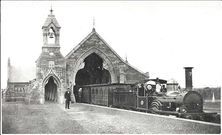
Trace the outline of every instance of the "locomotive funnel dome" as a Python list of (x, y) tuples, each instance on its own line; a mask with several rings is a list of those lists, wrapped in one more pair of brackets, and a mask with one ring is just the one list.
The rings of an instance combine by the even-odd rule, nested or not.
[(198, 92), (194, 91), (188, 91), (187, 93), (186, 91), (183, 99), (183, 103), (187, 108), (188, 110), (192, 110), (192, 112), (202, 112), (203, 106), (203, 99), (202, 97)]

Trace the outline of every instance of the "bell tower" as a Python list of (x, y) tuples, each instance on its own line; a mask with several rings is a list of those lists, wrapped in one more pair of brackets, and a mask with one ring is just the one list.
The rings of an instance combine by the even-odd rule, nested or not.
[(38, 101), (42, 104), (49, 101), (50, 102), (63, 103), (64, 99), (64, 93), (66, 89), (66, 62), (64, 56), (61, 54), (60, 49), (60, 44), (59, 40), (60, 34), (60, 26), (58, 23), (57, 19), (56, 19), (52, 9), (51, 9), (49, 14), (45, 21), (43, 27), (42, 25), (43, 39), (42, 51), (36, 62), (36, 78), (38, 83), (39, 89), (38, 87), (39, 92), (35, 91), (37, 95), (39, 95)]
[(42, 25), (43, 37), (43, 44), (44, 42), (43, 48), (48, 47), (59, 47), (60, 45), (59, 40), (60, 32), (60, 28), (61, 28), (56, 19), (54, 13), (53, 15), (53, 11), (51, 8), (50, 13), (47, 18), (43, 26)]

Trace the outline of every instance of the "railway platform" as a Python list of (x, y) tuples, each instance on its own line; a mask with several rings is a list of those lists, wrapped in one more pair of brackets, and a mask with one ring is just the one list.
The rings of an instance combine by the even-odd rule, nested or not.
[(77, 103), (71, 104), (71, 109), (65, 109), (64, 105), (52, 103), (41, 105), (28, 105), (20, 103), (2, 103), (2, 130), (3, 134), (55, 134), (59, 133), (60, 134), (221, 134), (221, 125), (217, 124), (190, 120), (180, 119), (173, 117), (159, 115), (149, 114), (143, 112), (139, 112), (120, 109), (107, 107), (88, 104)]
[(175, 134), (173, 133), (180, 134), (208, 134), (221, 133), (221, 125), (217, 124), (199, 121), (190, 120), (177, 118), (173, 116), (167, 116), (151, 114), (146, 113), (113, 108), (101, 106), (88, 104), (82, 104), (75, 103), (77, 104), (72, 104), (71, 110), (66, 110), (64, 109), (67, 114), (69, 114), (72, 120), (78, 121), (87, 127), (88, 127), (89, 132), (96, 133), (134, 133), (138, 134), (142, 133), (149, 134)]

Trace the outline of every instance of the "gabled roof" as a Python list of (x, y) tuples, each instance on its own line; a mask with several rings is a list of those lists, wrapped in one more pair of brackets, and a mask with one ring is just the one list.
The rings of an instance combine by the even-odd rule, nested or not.
[(61, 27), (58, 23), (58, 22), (55, 17), (55, 15), (51, 14), (49, 15), (48, 16), (43, 26), (42, 27), (42, 28), (47, 27), (52, 23), (56, 26), (54, 27), (61, 28)]
[(93, 28), (92, 32), (89, 34), (76, 46), (65, 56), (65, 59), (68, 59), (77, 49), (78, 51), (78, 47), (79, 49), (83, 43), (84, 44), (89, 38), (90, 40), (90, 37), (94, 35), (98, 36), (99, 39), (111, 50), (118, 59), (120, 59), (120, 61), (132, 68), (141, 73), (145, 76), (147, 77), (149, 77), (145, 75), (145, 73), (139, 70), (131, 65), (127, 62), (126, 62), (112, 49), (100, 35), (96, 32), (95, 28)]

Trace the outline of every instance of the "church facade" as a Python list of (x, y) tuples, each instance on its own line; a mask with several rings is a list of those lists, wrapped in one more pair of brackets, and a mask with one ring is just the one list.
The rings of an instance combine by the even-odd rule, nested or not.
[[(133, 67), (126, 61), (123, 60), (105, 41), (96, 31), (95, 28), (76, 46), (65, 56), (62, 55), (60, 51), (60, 47), (66, 47), (64, 46), (60, 46), (60, 29), (61, 27), (55, 17), (51, 9), (51, 11), (42, 27), (43, 37), (43, 42), (42, 51), (39, 57), (36, 62), (36, 78), (25, 85), (22, 85), (24, 90), (23, 97), (25, 101), (32, 103), (38, 103), (43, 104), (48, 101), (51, 102), (64, 103), (64, 94), (67, 89), (71, 89), (72, 93), (72, 99), (75, 103), (79, 88), (84, 85), (97, 84), (112, 84), (117, 83), (132, 84), (149, 78), (148, 74), (145, 74)], [(16, 87), (15, 84), (20, 82), (10, 82), (10, 79), (8, 79), (8, 88), (7, 92), (9, 96), (6, 96), (6, 99), (13, 99), (17, 98), (15, 92)], [(14, 93), (13, 95), (10, 93)]]

